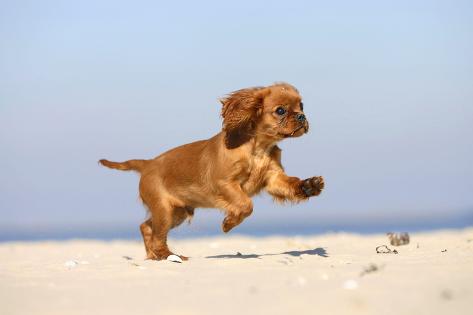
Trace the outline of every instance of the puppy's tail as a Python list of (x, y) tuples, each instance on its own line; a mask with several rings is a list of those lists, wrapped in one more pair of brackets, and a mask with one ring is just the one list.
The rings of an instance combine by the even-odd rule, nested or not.
[(141, 172), (145, 165), (147, 160), (134, 159), (123, 162), (115, 162), (109, 161), (105, 159), (100, 159), (99, 163), (109, 168), (121, 170), (125, 171), (132, 170), (136, 171)]

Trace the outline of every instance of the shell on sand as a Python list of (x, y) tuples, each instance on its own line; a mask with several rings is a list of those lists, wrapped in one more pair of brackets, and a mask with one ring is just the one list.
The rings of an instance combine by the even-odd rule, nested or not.
[(167, 258), (167, 260), (172, 262), (181, 263), (183, 262), (181, 258), (179, 256), (172, 254), (174, 255), (169, 255)]

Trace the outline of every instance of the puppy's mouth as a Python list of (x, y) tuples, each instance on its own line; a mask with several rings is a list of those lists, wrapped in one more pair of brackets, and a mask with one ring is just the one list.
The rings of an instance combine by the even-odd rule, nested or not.
[(308, 131), (308, 126), (306, 125), (302, 125), (298, 127), (291, 132), (292, 133), (286, 134), (282, 134), (280, 135), (284, 137), (285, 138), (294, 137), (297, 132), (302, 129), (304, 129), (304, 133), (307, 133)]

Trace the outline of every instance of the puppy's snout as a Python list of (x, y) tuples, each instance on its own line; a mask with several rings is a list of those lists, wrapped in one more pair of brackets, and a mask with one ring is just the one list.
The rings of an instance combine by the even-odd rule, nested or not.
[(306, 118), (304, 114), (298, 114), (296, 117), (297, 121), (301, 122), (301, 123), (306, 121)]

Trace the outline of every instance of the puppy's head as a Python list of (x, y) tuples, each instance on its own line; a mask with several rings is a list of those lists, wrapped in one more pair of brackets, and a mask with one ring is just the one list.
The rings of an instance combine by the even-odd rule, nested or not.
[(225, 145), (230, 149), (238, 147), (251, 139), (252, 137), (257, 136), (264, 138), (269, 141), (276, 142), (288, 137), (297, 137), (302, 135), (308, 131), (309, 125), (307, 120), (303, 112), (303, 106), (300, 95), (295, 87), (285, 83), (278, 83), (271, 86), (244, 89), (233, 92), (221, 100), (222, 105), (223, 129), (225, 133)]

